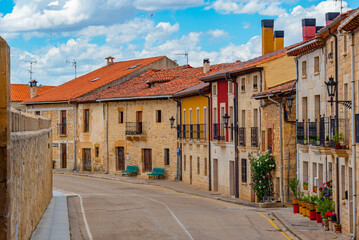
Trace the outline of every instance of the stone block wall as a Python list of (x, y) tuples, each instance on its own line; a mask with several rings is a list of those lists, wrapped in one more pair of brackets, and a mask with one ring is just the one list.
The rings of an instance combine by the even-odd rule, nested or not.
[(52, 137), (51, 124), (50, 120), (30, 114), (21, 113), (12, 109), (11, 114), (11, 126), (10, 161), (8, 184), (10, 199), (8, 203), (8, 212), (10, 216), (8, 222), (10, 239), (29, 239), (32, 233), (38, 224), (52, 197), (52, 154), (51, 141)]

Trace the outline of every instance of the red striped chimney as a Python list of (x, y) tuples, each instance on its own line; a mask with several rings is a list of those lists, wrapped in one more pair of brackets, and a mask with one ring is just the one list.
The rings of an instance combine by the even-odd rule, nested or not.
[(329, 12), (325, 14), (326, 25), (330, 24), (340, 13), (338, 12)]
[(314, 37), (315, 37), (316, 31), (316, 19), (312, 18), (305, 18), (307, 19), (302, 19), (302, 31), (303, 41), (309, 40), (310, 39)]

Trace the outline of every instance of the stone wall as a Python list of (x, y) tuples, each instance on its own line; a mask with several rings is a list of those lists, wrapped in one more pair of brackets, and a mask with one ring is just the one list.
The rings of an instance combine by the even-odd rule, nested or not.
[(51, 136), (52, 134), (50, 120), (40, 117), (36, 117), (31, 114), (26, 114), (11, 110), (11, 126), (10, 169), (8, 183), (8, 187), (10, 195), (10, 201), (8, 206), (10, 217), (9, 225), (10, 229), (10, 239), (29, 239), (40, 220), (50, 201), (52, 196), (52, 161)]

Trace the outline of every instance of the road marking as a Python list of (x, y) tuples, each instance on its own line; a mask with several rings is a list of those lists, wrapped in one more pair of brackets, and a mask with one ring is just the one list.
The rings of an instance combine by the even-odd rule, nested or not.
[(80, 198), (80, 202), (81, 210), (83, 214), (83, 219), (87, 233), (90, 240), (93, 240), (93, 238), (88, 224), (85, 212), (83, 205), (83, 201), (82, 196), (76, 193), (72, 193), (72, 192), (69, 194), (66, 195), (70, 196), (70, 195), (74, 196), (78, 196)]
[(172, 210), (164, 203), (155, 199), (151, 198), (138, 195), (134, 194), (136, 196), (142, 197), (152, 201), (155, 202), (156, 202), (162, 205), (169, 211), (172, 216), (180, 226), (186, 234), (187, 236), (190, 240), (194, 240), (194, 239), (187, 229), (186, 228), (176, 216)]
[(269, 218), (263, 214), (258, 212), (257, 213), (268, 221), (272, 226), (278, 230), (280, 230), (281, 234), (286, 238), (289, 240), (294, 240), (291, 237), (281, 230), (280, 229), (276, 223), (275, 223)]

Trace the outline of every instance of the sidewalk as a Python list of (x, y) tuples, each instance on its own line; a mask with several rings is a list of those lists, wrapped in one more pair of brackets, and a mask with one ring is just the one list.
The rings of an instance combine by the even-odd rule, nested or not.
[(272, 210), (272, 215), (280, 221), (283, 225), (286, 228), (295, 236), (299, 239), (303, 240), (316, 239), (352, 239), (349, 235), (343, 233), (341, 234), (337, 234), (332, 231), (325, 231), (321, 223), (317, 223), (313, 220), (309, 220), (308, 218), (303, 216), (299, 214), (293, 214), (292, 208), (279, 208)]
[(69, 222), (68, 218), (67, 199), (66, 195), (59, 192), (53, 192), (53, 197), (42, 218), (40, 222), (35, 230), (32, 235), (31, 240), (70, 240)]

